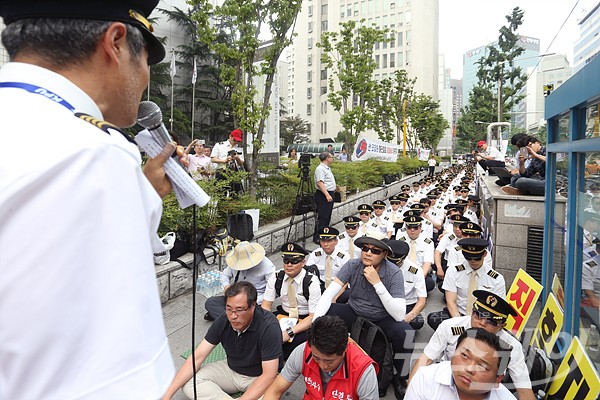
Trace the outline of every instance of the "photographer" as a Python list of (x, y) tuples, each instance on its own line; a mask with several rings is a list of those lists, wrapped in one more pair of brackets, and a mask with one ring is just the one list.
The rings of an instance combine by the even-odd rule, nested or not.
[(211, 156), (211, 161), (217, 165), (217, 179), (224, 179), (223, 174), (219, 174), (219, 170), (233, 166), (238, 167), (242, 167), (244, 162), (242, 149), (240, 146), (243, 140), (243, 134), (241, 130), (235, 128), (231, 133), (227, 141), (217, 143), (214, 147)]
[(334, 203), (333, 198), (336, 188), (336, 184), (335, 179), (330, 167), (334, 160), (334, 156), (330, 152), (326, 151), (319, 154), (320, 163), (315, 170), (314, 176), (316, 189), (315, 196), (315, 200), (317, 216), (317, 222), (313, 236), (314, 243), (319, 244), (319, 236), (318, 232), (323, 228), (329, 226)]

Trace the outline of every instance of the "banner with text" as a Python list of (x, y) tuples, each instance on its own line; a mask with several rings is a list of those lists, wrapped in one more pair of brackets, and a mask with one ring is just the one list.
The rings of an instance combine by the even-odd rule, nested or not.
[(431, 150), (430, 149), (426, 149), (420, 148), (418, 150), (417, 148), (418, 159), (422, 161), (428, 161), (430, 154)]
[(553, 293), (550, 293), (540, 317), (532, 338), (530, 344), (538, 348), (545, 350), (546, 354), (551, 354), (555, 343), (562, 328), (564, 320), (564, 316), (563, 311)]
[(353, 161), (361, 161), (373, 158), (389, 162), (393, 162), (397, 161), (400, 146), (377, 140), (359, 136), (356, 143), (353, 156)]
[(518, 314), (517, 317), (509, 316), (506, 325), (506, 329), (512, 332), (518, 338), (521, 334), (537, 300), (541, 294), (543, 286), (539, 283), (522, 269), (519, 270), (507, 294), (507, 302), (511, 304)]

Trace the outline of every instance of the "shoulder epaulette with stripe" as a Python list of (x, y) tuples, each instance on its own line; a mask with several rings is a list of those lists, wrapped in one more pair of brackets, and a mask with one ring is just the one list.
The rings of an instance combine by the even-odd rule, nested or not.
[(431, 225), (431, 223), (428, 219), (427, 221), (426, 219), (425, 224)]
[(345, 238), (345, 234), (343, 233), (339, 235), (338, 236), (339, 239), (344, 239)]
[(410, 273), (415, 274), (419, 271), (418, 270), (416, 267), (412, 266), (410, 266), (408, 270)]
[(455, 238), (454, 234), (452, 234), (448, 237), (449, 239), (450, 240), (456, 239)]
[(428, 244), (432, 243), (431, 239), (427, 238), (426, 239), (425, 237), (424, 242)]
[(337, 254), (337, 258), (338, 257), (342, 259), (345, 257), (345, 254), (341, 252), (338, 252)]
[(457, 251), (461, 251), (461, 246), (457, 245), (456, 247), (455, 245), (455, 250)]
[(586, 263), (589, 267), (593, 267), (597, 266), (597, 263), (595, 261), (591, 260)]
[(382, 218), (385, 220), (389, 220), (389, 217), (385, 216), (387, 217)]
[(316, 251), (315, 254), (315, 256), (320, 257), (322, 255), (321, 251)]
[(594, 257), (598, 254), (594, 251), (591, 251), (587, 254), (591, 257)]
[(463, 326), (453, 326), (455, 327), (451, 327), (452, 334), (458, 336), (465, 332), (465, 327)]
[(499, 273), (493, 270), (489, 270), (486, 274), (495, 279), (499, 276)]
[(401, 237), (397, 240), (406, 241), (406, 238), (403, 236)]
[(405, 227), (402, 227), (400, 230), (403, 232), (407, 231), (406, 230)]
[(464, 271), (465, 270), (465, 266), (461, 264), (455, 266), (456, 270), (460, 272), (460, 271)]

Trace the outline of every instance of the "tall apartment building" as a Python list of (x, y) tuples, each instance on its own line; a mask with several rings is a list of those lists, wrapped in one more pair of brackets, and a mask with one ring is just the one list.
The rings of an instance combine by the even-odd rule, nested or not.
[(339, 121), (340, 114), (333, 109), (327, 99), (329, 71), (321, 64), (321, 49), (316, 46), (323, 32), (337, 30), (340, 22), (364, 19), (367, 26), (375, 25), (380, 28), (389, 28), (393, 33), (394, 41), (376, 46), (374, 57), (379, 66), (375, 72), (375, 78), (383, 79), (391, 75), (396, 69), (406, 69), (410, 77), (417, 77), (415, 90), (438, 99), (438, 60), (439, 0), (304, 0), (296, 26), (297, 37), (287, 53), (288, 69), (288, 109), (290, 115), (299, 115), (309, 123), (312, 142), (330, 141), (336, 137), (341, 128)]
[(438, 87), (438, 91), (440, 108), (440, 112), (447, 121), (449, 126), (445, 131), (436, 148), (436, 153), (441, 156), (451, 155), (453, 150), (452, 129), (453, 97), (450, 75), (450, 69), (445, 67), (444, 55), (440, 55), (438, 66), (439, 72)]
[(584, 66), (600, 54), (600, 1), (579, 23), (580, 31), (580, 35), (574, 46), (574, 74)]
[[(466, 106), (469, 102), (469, 94), (478, 81), (477, 74), (479, 67), (478, 61), (482, 58), (486, 57), (489, 53), (488, 46), (495, 46), (497, 41), (475, 48), (463, 54), (463, 104)], [(519, 45), (525, 49), (524, 53), (519, 56), (515, 61), (515, 66), (521, 67), (522, 71), (526, 71), (528, 67), (532, 67), (537, 64), (540, 53), (540, 40), (532, 37), (521, 36)]]

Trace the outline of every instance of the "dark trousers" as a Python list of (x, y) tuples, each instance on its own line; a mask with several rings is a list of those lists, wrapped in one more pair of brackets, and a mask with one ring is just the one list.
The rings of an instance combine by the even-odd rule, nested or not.
[[(417, 330), (423, 327), (424, 323), (424, 319), (421, 313), (419, 313), (409, 324), (413, 329)], [(416, 303), (415, 304), (407, 305), (406, 307), (406, 311), (407, 313), (411, 312), (414, 307)]]
[(435, 287), (435, 283), (430, 273), (425, 277), (426, 291), (428, 292), (432, 291)]
[[(313, 240), (318, 242), (319, 238), (318, 231), (322, 228), (326, 227), (330, 225), (331, 218), (334, 202), (328, 202), (325, 196), (322, 192), (318, 190), (315, 194), (315, 200), (317, 216), (317, 222), (315, 227), (315, 231), (313, 235)], [(335, 191), (328, 191), (329, 195), (333, 198)]]
[[(414, 347), (414, 330), (407, 322), (394, 320), (391, 315), (381, 320), (372, 322), (381, 328), (392, 345), (393, 350), (396, 355), (394, 361), (394, 366), (397, 372), (400, 376), (407, 377), (410, 371), (410, 365), (411, 357)], [(334, 315), (338, 316), (344, 320), (350, 332), (355, 321), (358, 317), (353, 310), (348, 304), (341, 304), (333, 303), (330, 308), (327, 315)]]
[(225, 309), (226, 303), (225, 296), (212, 296), (206, 300), (205, 304), (205, 308), (209, 315), (214, 319), (216, 319), (225, 313)]
[(428, 175), (429, 177), (433, 177), (435, 172), (435, 168), (437, 167), (433, 166), (429, 166), (428, 168), (429, 170)]
[(505, 167), (505, 163), (504, 161), (492, 160), (487, 160), (483, 159), (479, 161), (479, 165), (486, 171), (491, 175), (496, 175), (491, 169), (491, 167)]
[[(292, 351), (298, 346), (306, 341), (307, 337), (307, 332), (300, 332), (295, 334), (292, 342), (287, 342), (283, 343), (282, 347), (283, 351), (283, 359), (287, 360)], [(276, 311), (272, 312), (276, 315), (284, 315), (288, 316), (289, 314), (285, 312), (281, 306), (278, 306)], [(301, 319), (307, 317), (306, 315), (298, 317)]]

